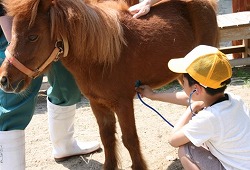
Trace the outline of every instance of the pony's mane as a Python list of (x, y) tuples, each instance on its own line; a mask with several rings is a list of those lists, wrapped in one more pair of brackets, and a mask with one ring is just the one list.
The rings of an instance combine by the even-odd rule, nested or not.
[[(92, 57), (94, 62), (95, 61), (111, 64), (120, 56), (122, 45), (125, 41), (123, 35), (123, 29), (119, 20), (119, 12), (129, 9), (126, 3), (122, 1), (105, 1), (101, 3), (94, 0), (89, 1), (75, 0), (53, 0), (49, 8), (49, 11), (51, 19), (51, 38), (55, 38), (59, 39), (66, 38), (69, 43), (69, 51), (73, 54), (79, 56), (79, 54), (84, 54), (84, 57)], [(45, 0), (11, 0), (13, 1), (6, 0), (4, 3), (10, 16), (18, 15), (25, 18), (30, 19), (30, 27), (32, 26), (36, 19), (38, 12), (42, 7), (39, 5)]]

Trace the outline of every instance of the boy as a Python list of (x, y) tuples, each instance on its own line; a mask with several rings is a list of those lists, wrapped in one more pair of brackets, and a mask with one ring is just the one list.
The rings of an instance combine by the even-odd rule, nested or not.
[[(169, 142), (173, 147), (178, 147), (178, 155), (184, 168), (194, 170), (198, 169), (205, 170), (230, 169), (250, 170), (250, 120), (249, 111), (239, 97), (229, 93), (224, 93), (232, 75), (231, 67), (225, 55), (216, 48), (204, 45), (200, 45), (194, 49), (183, 58), (175, 59), (170, 60), (168, 64), (169, 69), (174, 72), (183, 74), (183, 80), (182, 84), (184, 92), (168, 94), (164, 93), (153, 93), (151, 89), (147, 86), (142, 86), (137, 89), (142, 95), (151, 99), (165, 101), (178, 104), (190, 105), (175, 125), (171, 136)], [(171, 97), (164, 100), (163, 97)], [(192, 98), (192, 101), (187, 104)]]

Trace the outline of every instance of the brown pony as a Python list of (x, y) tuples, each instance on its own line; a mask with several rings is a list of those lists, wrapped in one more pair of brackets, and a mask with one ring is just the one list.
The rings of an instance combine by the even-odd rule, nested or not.
[(122, 142), (129, 151), (132, 161), (132, 170), (145, 170), (147, 166), (141, 153), (139, 140), (136, 129), (133, 104), (133, 100), (135, 96), (135, 81), (140, 80), (154, 88), (162, 86), (176, 79), (179, 75), (172, 72), (168, 69), (167, 64), (170, 59), (184, 56), (197, 45), (202, 44), (217, 46), (217, 25), (215, 7), (215, 3), (207, 0), (173, 0), (166, 1), (152, 7), (149, 14), (138, 19), (134, 19), (128, 11), (126, 3), (119, 1), (107, 1), (99, 2), (76, 0), (6, 0), (4, 2), (9, 15), (13, 16), (13, 37), (6, 53), (6, 59), (1, 67), (0, 81), (2, 89), (6, 91), (19, 92), (25, 89), (29, 84), (32, 78), (43, 73), (53, 60), (59, 58), (63, 64), (74, 76), (81, 91), (89, 100), (99, 126), (99, 130), (105, 153), (104, 170), (110, 170), (118, 168), (118, 157), (115, 133), (116, 129), (115, 125), (116, 121), (115, 112), (122, 131)]

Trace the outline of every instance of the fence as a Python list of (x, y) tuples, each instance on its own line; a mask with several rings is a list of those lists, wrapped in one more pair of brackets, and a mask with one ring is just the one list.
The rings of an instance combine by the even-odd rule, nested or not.
[(243, 44), (241, 45), (234, 46), (220, 47), (220, 49), (223, 53), (227, 54), (238, 53), (242, 53), (242, 58), (238, 59), (231, 59), (230, 62), (233, 67), (235, 66), (246, 65), (250, 65), (250, 56), (249, 58), (250, 52), (250, 11), (246, 11), (242, 12), (232, 13), (228, 14), (218, 15), (217, 18), (219, 29), (220, 38), (220, 42), (224, 42), (236, 40), (243, 40)]

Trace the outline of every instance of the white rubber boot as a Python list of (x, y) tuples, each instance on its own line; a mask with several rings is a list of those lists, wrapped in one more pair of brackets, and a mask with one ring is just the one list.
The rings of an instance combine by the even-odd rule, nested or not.
[(52, 104), (47, 98), (47, 104), (49, 128), (50, 137), (53, 147), (53, 155), (56, 161), (63, 161), (68, 159), (69, 157), (77, 155), (87, 154), (95, 151), (99, 149), (101, 147), (100, 146), (99, 142), (95, 141), (87, 142), (80, 142), (76, 141), (73, 137), (74, 131), (74, 121), (76, 109), (76, 105), (68, 106), (60, 106)]
[(14, 130), (10, 131), (0, 131), (0, 170), (25, 170), (25, 137), (24, 130)]

